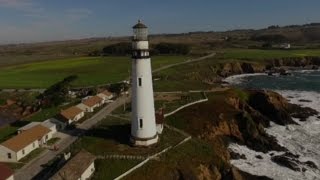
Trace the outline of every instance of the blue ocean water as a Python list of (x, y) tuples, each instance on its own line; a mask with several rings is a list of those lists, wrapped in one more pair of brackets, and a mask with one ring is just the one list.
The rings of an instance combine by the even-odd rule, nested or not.
[[(234, 160), (230, 161), (233, 165), (246, 172), (257, 175), (271, 177), (269, 178), (283, 180), (281, 179), (299, 180), (303, 179), (310, 180), (320, 179), (320, 113), (318, 115), (310, 117), (304, 123), (295, 118), (294, 120), (297, 124), (282, 126), (272, 123), (271, 122), (271, 127), (265, 129), (268, 134), (276, 138), (279, 144), (287, 148), (291, 153), (299, 155), (300, 162), (311, 161), (317, 164), (318, 168), (300, 167), (301, 169), (305, 168), (307, 171), (294, 171), (286, 167), (280, 166), (272, 161), (270, 153), (255, 152), (247, 147), (235, 144), (231, 144), (229, 148), (238, 153), (246, 155), (247, 159)], [(312, 108), (320, 112), (320, 75), (320, 71), (296, 71), (287, 76), (281, 76), (277, 75), (273, 76), (269, 76), (264, 73), (260, 74), (246, 74), (229, 77), (224, 80), (235, 86), (252, 89), (267, 89), (275, 91), (279, 93), (291, 103)], [(263, 157), (263, 159), (256, 158), (257, 154)], [(272, 152), (282, 154), (285, 152)], [(300, 101), (302, 100), (309, 100), (307, 101)]]
[(303, 91), (307, 91), (320, 92), (320, 71), (293, 71), (290, 75), (286, 76), (282, 76), (276, 75), (270, 76), (262, 74), (257, 75), (253, 76), (243, 76), (239, 78), (235, 78), (235, 79), (231, 81), (231, 83), (237, 86), (245, 88), (263, 89), (280, 90), (288, 90)]

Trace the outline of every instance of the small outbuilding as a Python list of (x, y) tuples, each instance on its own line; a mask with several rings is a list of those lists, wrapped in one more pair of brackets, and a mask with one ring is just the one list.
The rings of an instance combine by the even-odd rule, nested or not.
[(106, 90), (98, 94), (97, 95), (97, 96), (103, 99), (104, 103), (108, 103), (114, 96), (113, 93), (112, 93), (107, 90)]
[(69, 108), (61, 111), (60, 115), (61, 115), (63, 119), (67, 121), (67, 124), (70, 124), (79, 120), (83, 117), (84, 117), (84, 110), (81, 109), (75, 106), (73, 106)]
[(53, 137), (50, 129), (41, 125), (37, 125), (35, 126), (30, 128), (30, 129), (23, 131), (19, 134), (4, 142), (0, 144), (0, 161), (9, 162), (16, 162), (26, 156), (34, 150), (40, 147)]
[(1, 163), (0, 164), (0, 180), (14, 180), (14, 171), (10, 169), (10, 168), (5, 165)]
[(83, 101), (82, 103), (77, 105), (78, 108), (86, 112), (93, 112), (95, 108), (102, 106), (104, 103), (104, 102), (103, 98), (102, 98), (98, 96), (94, 96), (90, 97), (84, 100)]
[(83, 180), (90, 179), (95, 171), (95, 167), (94, 162), (95, 160), (95, 156), (90, 153), (86, 151), (83, 150), (78, 153), (72, 158), (56, 173), (49, 179), (52, 180), (66, 180), (64, 179), (71, 180)]
[(156, 120), (156, 126), (157, 132), (158, 134), (162, 134), (162, 133), (164, 126), (165, 117), (164, 116), (164, 112), (162, 108), (158, 110), (158, 112), (157, 110), (155, 114)]

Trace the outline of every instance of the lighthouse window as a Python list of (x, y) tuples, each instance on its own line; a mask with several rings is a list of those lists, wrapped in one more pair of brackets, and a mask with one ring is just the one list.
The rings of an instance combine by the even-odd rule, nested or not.
[(142, 78), (138, 78), (138, 82), (139, 86), (142, 86)]
[(143, 119), (139, 119), (139, 125), (141, 129), (143, 126)]

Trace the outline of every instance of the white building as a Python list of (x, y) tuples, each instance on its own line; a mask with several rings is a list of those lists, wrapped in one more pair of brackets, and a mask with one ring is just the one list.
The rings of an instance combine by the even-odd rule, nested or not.
[(73, 106), (69, 108), (61, 111), (60, 115), (65, 119), (62, 120), (64, 120), (69, 124), (70, 124), (79, 120), (83, 117), (84, 117), (84, 111), (81, 109), (77, 107)]
[(1, 163), (0, 164), (0, 180), (14, 180), (14, 174), (13, 170), (12, 170), (8, 167), (5, 165)]
[(97, 96), (103, 99), (104, 103), (107, 103), (114, 97), (112, 93), (107, 90), (106, 90), (98, 94), (97, 95)]
[(104, 103), (104, 102), (103, 98), (102, 98), (98, 96), (93, 96), (88, 98), (84, 100), (82, 100), (84, 101), (76, 106), (77, 107), (82, 110), (86, 112), (93, 112), (95, 108), (102, 106)]
[(55, 174), (49, 179), (52, 180), (86, 180), (91, 178), (95, 170), (94, 159), (95, 161), (95, 156), (86, 151), (82, 150), (72, 158)]
[(133, 28), (134, 34), (132, 44), (132, 50), (133, 48), (132, 57), (132, 106), (131, 129), (131, 141), (133, 145), (140, 146), (148, 146), (154, 144), (158, 142), (158, 136), (156, 126), (154, 103), (153, 89), (152, 76), (151, 65), (149, 53), (148, 28), (143, 24), (139, 21)]
[(62, 123), (59, 121), (53, 118), (49, 118), (51, 119), (48, 119), (42, 122), (32, 122), (18, 129), (18, 133), (20, 133), (29, 129), (37, 125), (41, 125), (45, 127), (46, 127), (52, 131), (50, 133), (54, 134), (59, 130), (64, 128)]
[(45, 127), (41, 125), (37, 125), (35, 126), (30, 128), (30, 129), (23, 131), (19, 134), (6, 141), (1, 144), (0, 145), (0, 161), (9, 162), (16, 162), (26, 156), (34, 150), (40, 147), (53, 137), (50, 129)]
[(284, 43), (280, 45), (280, 48), (285, 49), (291, 49), (291, 44), (289, 43)]

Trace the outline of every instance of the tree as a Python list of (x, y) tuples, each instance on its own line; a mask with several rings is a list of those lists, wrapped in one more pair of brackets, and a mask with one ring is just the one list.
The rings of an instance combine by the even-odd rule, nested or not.
[(58, 82), (50, 87), (37, 97), (42, 103), (45, 107), (56, 106), (57, 106), (65, 102), (68, 96), (68, 93), (72, 82), (78, 78), (76, 75), (71, 75)]

